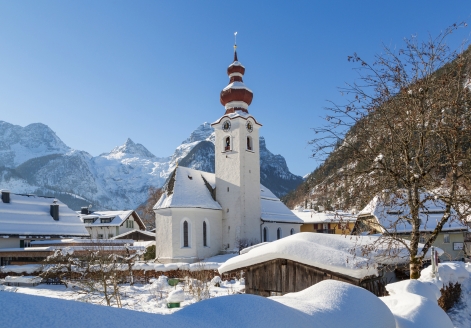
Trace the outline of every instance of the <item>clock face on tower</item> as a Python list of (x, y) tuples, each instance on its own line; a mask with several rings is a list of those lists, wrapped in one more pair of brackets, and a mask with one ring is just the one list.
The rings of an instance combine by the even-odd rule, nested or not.
[(231, 126), (231, 124), (229, 120), (227, 120), (223, 123), (222, 127), (224, 132), (225, 131), (226, 132), (230, 130)]
[(253, 126), (251, 122), (249, 121), (247, 121), (246, 126), (247, 131), (250, 133), (253, 131)]

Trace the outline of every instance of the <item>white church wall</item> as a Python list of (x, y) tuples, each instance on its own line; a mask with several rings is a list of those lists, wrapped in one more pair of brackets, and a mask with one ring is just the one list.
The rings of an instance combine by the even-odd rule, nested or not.
[[(166, 263), (171, 262), (186, 262), (191, 263), (201, 259), (213, 256), (219, 254), (222, 242), (221, 229), (222, 229), (221, 214), (221, 210), (214, 210), (195, 208), (175, 208), (168, 210), (169, 216), (159, 215), (160, 209), (156, 215), (156, 241), (157, 245), (156, 254), (162, 262)], [(184, 246), (183, 222), (188, 222), (188, 247)], [(204, 246), (203, 237), (203, 222), (207, 223), (207, 246)]]
[[(260, 241), (259, 231), (260, 219), (260, 173), (259, 142), (253, 142), (259, 140), (258, 131), (259, 125), (255, 124), (253, 119), (249, 118), (254, 129), (250, 134), (246, 127), (247, 119), (240, 117), (232, 119), (224, 117), (219, 124), (215, 125), (216, 137), (215, 157), (216, 161), (216, 198), (223, 208), (223, 216), (222, 241), (224, 249), (233, 250), (237, 248), (237, 240), (243, 239)], [(226, 151), (224, 147), (224, 141), (227, 136), (231, 136), (231, 150)], [(222, 131), (222, 126), (227, 119), (231, 122), (231, 129), (227, 131)], [(252, 139), (252, 150), (247, 150), (247, 138), (248, 134)]]
[[(281, 230), (281, 238), (287, 237), (287, 236), (291, 235), (291, 229), (294, 229), (293, 234), (301, 232), (300, 231), (300, 224), (280, 223), (269, 222), (265, 222), (261, 225), (262, 237), (262, 241), (266, 240), (263, 240), (263, 229), (266, 228), (268, 229), (268, 239), (267, 241), (274, 241), (278, 239), (277, 236), (277, 231), (279, 227)], [(259, 229), (259, 233), (260, 235), (260, 231)]]

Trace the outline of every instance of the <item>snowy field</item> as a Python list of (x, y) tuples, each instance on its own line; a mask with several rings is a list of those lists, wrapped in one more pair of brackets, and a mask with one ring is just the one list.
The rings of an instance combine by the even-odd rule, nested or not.
[[(0, 307), (7, 316), (3, 316), (0, 326), (11, 327), (98, 327), (110, 326), (119, 327), (142, 325), (173, 327), (349, 327), (371, 327), (410, 328), (414, 327), (461, 328), (471, 328), (471, 265), (460, 262), (441, 263), (438, 268), (438, 276), (433, 276), (430, 267), (423, 270), (419, 280), (407, 280), (387, 285), (389, 296), (379, 298), (362, 288), (334, 280), (325, 280), (300, 292), (266, 298), (244, 294), (244, 280), (222, 281), (216, 277), (203, 288), (198, 281), (192, 280), (181, 281), (177, 286), (170, 286), (165, 276), (155, 279), (148, 285), (120, 286), (123, 309), (105, 306), (104, 298), (98, 294), (84, 294), (72, 286), (42, 284), (35, 287), (10, 287), (0, 286)], [(441, 287), (450, 282), (459, 282), (462, 286), (461, 300), (447, 315), (437, 304)], [(181, 308), (167, 308), (167, 302), (179, 301), (181, 296)]]

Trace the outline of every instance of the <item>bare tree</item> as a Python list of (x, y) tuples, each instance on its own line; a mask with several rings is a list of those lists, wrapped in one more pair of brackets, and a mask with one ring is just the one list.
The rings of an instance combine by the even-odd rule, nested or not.
[(139, 214), (146, 226), (154, 228), (155, 226), (155, 214), (153, 210), (154, 206), (160, 198), (163, 192), (162, 188), (150, 187), (148, 191), (148, 197), (147, 201), (139, 206), (136, 210)]
[[(467, 24), (461, 23), (447, 28), (436, 37), (429, 36), (426, 41), (419, 41), (415, 36), (404, 40), (404, 46), (401, 50), (384, 46), (384, 52), (376, 56), (372, 65), (355, 54), (347, 59), (355, 64), (359, 75), (359, 80), (339, 90), (347, 98), (343, 105), (333, 103), (328, 109), (329, 114), (323, 127), (314, 129), (318, 137), (312, 141), (314, 156), (324, 158), (328, 155), (342, 162), (342, 167), (337, 169), (325, 179), (320, 187), (324, 193), (338, 197), (341, 203), (360, 208), (376, 195), (389, 190), (394, 202), (406, 204), (409, 209), (406, 215), (398, 215), (397, 219), (409, 223), (412, 227), (410, 244), (402, 240), (392, 226), (383, 228), (382, 242), (389, 238), (400, 242), (408, 249), (410, 256), (410, 278), (420, 277), (420, 267), (425, 255), (444, 225), (456, 214), (456, 219), (462, 219), (469, 214), (471, 195), (469, 188), (471, 175), (471, 134), (470, 49), (463, 52), (450, 50), (446, 42), (448, 36)], [(426, 236), (425, 245), (419, 252), (420, 224), (420, 212), (426, 209), (426, 202), (439, 201), (444, 205), (443, 214), (436, 224), (435, 230)]]

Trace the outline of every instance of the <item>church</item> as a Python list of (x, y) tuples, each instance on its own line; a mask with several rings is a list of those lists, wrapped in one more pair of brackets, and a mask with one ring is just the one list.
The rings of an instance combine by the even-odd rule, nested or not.
[(156, 258), (163, 263), (182, 262), (190, 263), (219, 254), (238, 252), (242, 248), (264, 242), (273, 241), (298, 232), (303, 221), (296, 216), (269, 190), (260, 184), (260, 165), (259, 130), (262, 126), (248, 110), (253, 98), (253, 93), (243, 82), (245, 67), (238, 61), (236, 47), (234, 44), (234, 59), (227, 69), (227, 73), (230, 79), (229, 84), (221, 91), (220, 100), (225, 109), (225, 114), (211, 124), (215, 131), (215, 174), (183, 167), (176, 167), (165, 184), (163, 194), (154, 207), (156, 222)]

